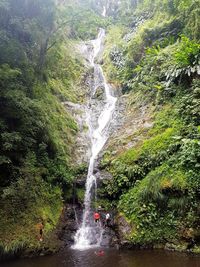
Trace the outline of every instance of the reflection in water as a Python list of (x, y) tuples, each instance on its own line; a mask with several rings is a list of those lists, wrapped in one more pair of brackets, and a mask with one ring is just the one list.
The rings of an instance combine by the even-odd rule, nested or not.
[(200, 267), (200, 257), (186, 254), (178, 253), (173, 253), (161, 251), (152, 251), (148, 250), (142, 251), (120, 251), (108, 249), (105, 252), (104, 256), (98, 256), (95, 254), (95, 250), (88, 250), (84, 251), (70, 250), (63, 251), (62, 253), (56, 255), (37, 258), (32, 259), (20, 260), (13, 261), (1, 264), (0, 267), (113, 267), (111, 266), (118, 267)]

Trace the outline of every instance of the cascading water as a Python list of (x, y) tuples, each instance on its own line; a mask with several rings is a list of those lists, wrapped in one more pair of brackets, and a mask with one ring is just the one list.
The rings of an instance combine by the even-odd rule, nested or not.
[[(95, 246), (99, 246), (101, 243), (103, 233), (103, 229), (100, 223), (96, 224), (93, 219), (93, 212), (91, 207), (91, 203), (93, 195), (95, 194), (94, 201), (96, 197), (96, 178), (94, 172), (94, 166), (98, 156), (108, 138), (109, 128), (110, 123), (112, 119), (112, 115), (115, 109), (117, 98), (111, 95), (111, 87), (106, 81), (101, 65), (95, 63), (95, 60), (99, 54), (101, 50), (103, 41), (105, 36), (105, 29), (100, 29), (97, 39), (91, 41), (92, 47), (93, 45), (93, 50), (89, 57), (90, 63), (94, 70), (94, 84), (93, 89), (91, 93), (94, 97), (97, 87), (100, 85), (104, 88), (105, 98), (105, 102), (103, 107), (98, 118), (98, 124), (95, 128), (92, 122), (92, 109), (88, 109), (87, 123), (89, 128), (91, 141), (91, 156), (89, 164), (88, 173), (86, 183), (86, 189), (84, 201), (84, 205), (83, 218), (82, 223), (75, 236), (75, 243), (73, 247), (75, 249), (87, 249)], [(106, 12), (105, 7), (102, 15), (105, 16)]]
[(103, 6), (103, 10), (102, 15), (104, 18), (106, 15), (106, 8), (107, 7)]

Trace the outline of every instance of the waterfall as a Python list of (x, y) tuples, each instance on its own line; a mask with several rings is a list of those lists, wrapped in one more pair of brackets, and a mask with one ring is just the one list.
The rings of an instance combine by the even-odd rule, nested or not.
[[(94, 70), (94, 84), (93, 89), (91, 93), (94, 95), (97, 88), (100, 84), (104, 88), (105, 100), (103, 107), (98, 118), (98, 123), (95, 128), (92, 122), (92, 110), (88, 109), (87, 120), (87, 124), (89, 128), (91, 141), (91, 155), (89, 163), (87, 178), (86, 183), (86, 188), (84, 202), (84, 207), (82, 223), (75, 236), (75, 243), (73, 247), (75, 249), (87, 249), (95, 246), (99, 246), (101, 243), (103, 233), (103, 229), (100, 222), (96, 224), (93, 219), (93, 211), (91, 207), (91, 202), (96, 199), (96, 189), (97, 185), (96, 181), (96, 177), (94, 173), (94, 168), (98, 155), (107, 141), (109, 133), (109, 126), (112, 119), (112, 115), (115, 109), (117, 98), (111, 95), (111, 87), (107, 82), (103, 72), (102, 68), (99, 64), (95, 63), (95, 61), (101, 51), (103, 41), (105, 37), (105, 29), (100, 29), (97, 39), (90, 41), (93, 48), (93, 50), (89, 56), (90, 63)], [(105, 8), (104, 10), (102, 15), (105, 15)]]
[(102, 15), (104, 18), (106, 15), (106, 8), (107, 7), (103, 6), (103, 10)]

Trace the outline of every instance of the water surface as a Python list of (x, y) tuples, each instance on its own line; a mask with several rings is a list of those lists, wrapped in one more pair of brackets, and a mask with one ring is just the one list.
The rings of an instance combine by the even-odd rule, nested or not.
[(180, 253), (176, 253), (161, 251), (153, 251), (149, 250), (139, 251), (126, 251), (110, 250), (112, 249), (105, 250), (104, 256), (98, 256), (95, 254), (95, 250), (80, 251), (76, 250), (68, 249), (56, 255), (50, 256), (40, 257), (32, 259), (24, 259), (12, 261), (6, 263), (0, 264), (1, 267), (200, 267), (200, 256), (196, 256), (188, 254)]

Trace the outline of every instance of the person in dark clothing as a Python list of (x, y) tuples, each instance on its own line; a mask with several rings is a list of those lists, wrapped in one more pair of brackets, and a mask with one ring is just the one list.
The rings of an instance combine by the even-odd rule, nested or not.
[(109, 227), (110, 225), (111, 217), (110, 219), (110, 215), (108, 212), (106, 215), (105, 223), (105, 227)]
[(39, 223), (38, 227), (39, 225), (39, 241), (41, 241), (42, 243), (43, 239), (43, 231), (44, 227), (43, 223)]

